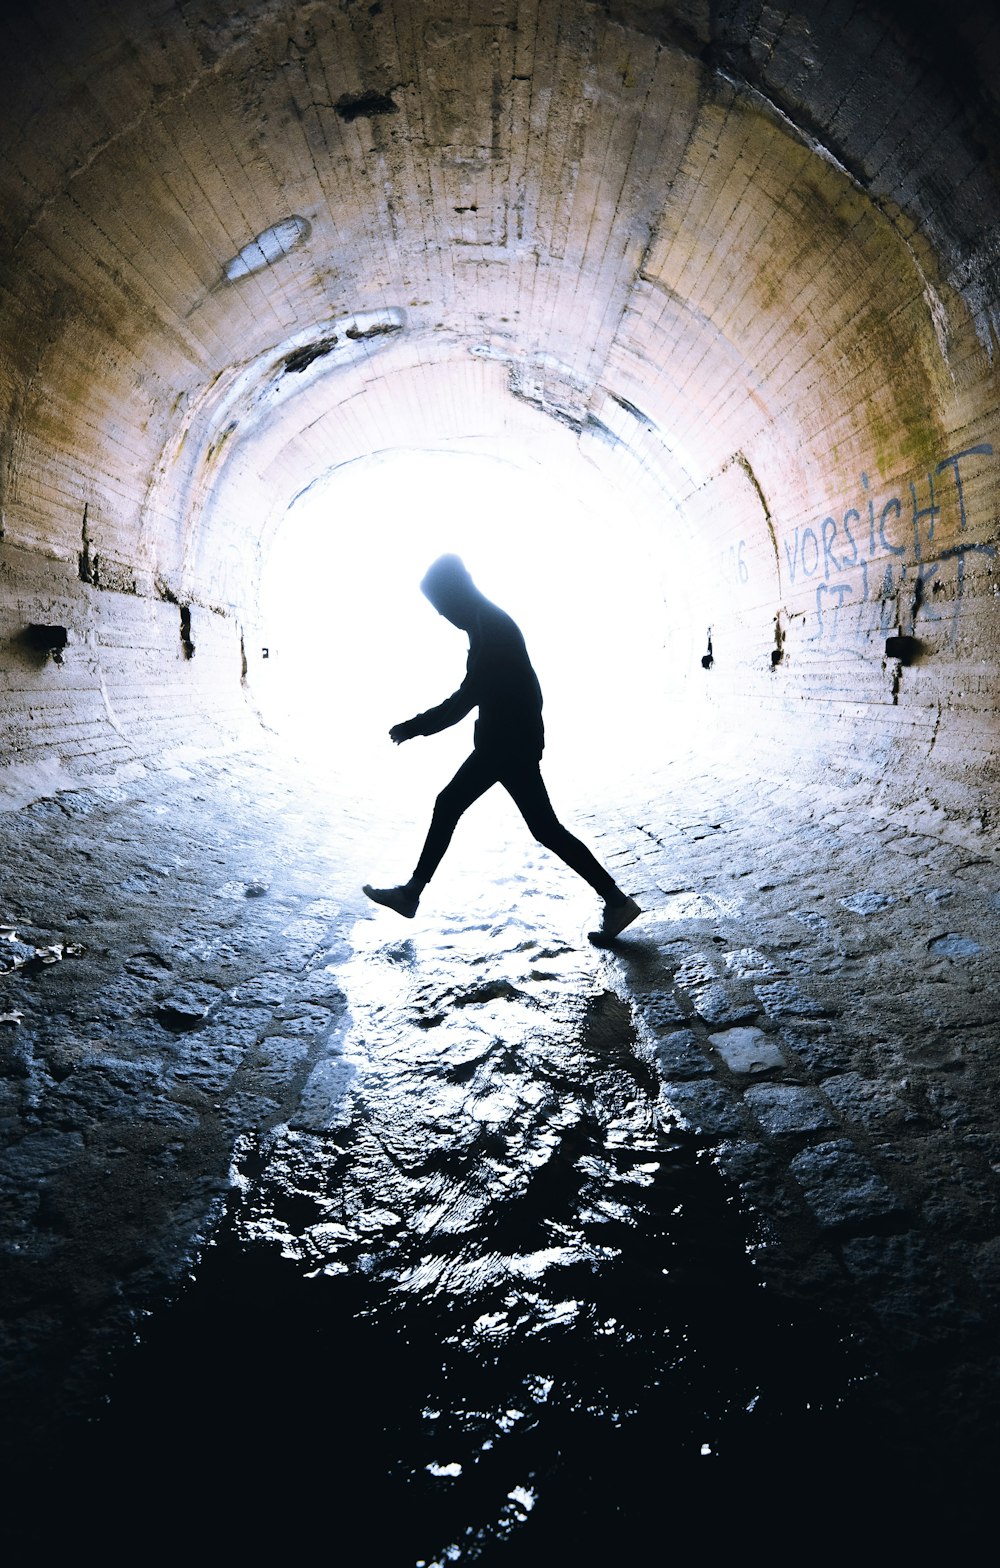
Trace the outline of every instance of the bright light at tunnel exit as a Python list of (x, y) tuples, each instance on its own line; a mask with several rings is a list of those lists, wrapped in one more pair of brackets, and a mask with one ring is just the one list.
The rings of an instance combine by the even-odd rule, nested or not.
[(455, 690), (464, 678), (468, 639), (436, 613), (418, 589), (429, 563), (445, 551), (460, 554), (480, 589), (518, 621), (542, 685), (546, 728), (545, 773), (569, 778), (579, 769), (595, 780), (629, 774), (659, 752), (672, 721), (666, 707), (662, 541), (643, 528), (608, 480), (587, 464), (523, 464), (470, 452), (394, 450), (346, 464), (299, 496), (273, 538), (261, 577), (262, 645), (251, 662), (250, 685), (266, 722), (293, 752), (366, 785), (374, 778), (397, 790), (425, 773), (442, 784), (471, 748), (474, 714), (446, 734), (411, 741), (397, 751), (386, 738), (390, 725), (436, 704)]

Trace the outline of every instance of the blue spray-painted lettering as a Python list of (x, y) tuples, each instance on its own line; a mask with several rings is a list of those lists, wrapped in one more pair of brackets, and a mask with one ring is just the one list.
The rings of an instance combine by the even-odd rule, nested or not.
[(835, 573), (840, 571), (840, 564), (833, 553), (832, 546), (838, 532), (837, 523), (832, 517), (827, 517), (822, 524), (822, 537), (824, 572), (824, 576), (828, 581), (830, 574), (831, 563)]
[(861, 520), (860, 513), (854, 508), (849, 508), (843, 515), (843, 527), (852, 552), (850, 558), (842, 558), (841, 565), (842, 570), (854, 565), (858, 562), (858, 546), (848, 520), (853, 519), (859, 524)]
[(946, 457), (938, 463), (936, 471), (941, 474), (948, 465), (953, 468), (954, 481), (958, 499), (960, 519), (959, 528), (964, 531), (967, 525), (967, 521), (960, 467), (961, 459), (977, 455), (992, 456), (993, 449), (991, 443), (981, 443)]
[(799, 544), (799, 530), (796, 526), (794, 538), (794, 548), (790, 552), (787, 539), (783, 541), (789, 573), (790, 580), (794, 584), (796, 576), (798, 562)]
[[(820, 583), (816, 590), (816, 604), (820, 635), (827, 634), (835, 637), (839, 614), (845, 598), (851, 595), (853, 591), (850, 585)], [(827, 628), (827, 618), (824, 614), (824, 601), (827, 595), (834, 601), (831, 623)]]
[[(906, 561), (912, 561), (915, 585), (912, 614), (921, 612), (928, 621), (944, 618), (930, 609), (926, 589), (932, 583), (935, 592), (944, 586), (941, 574), (943, 563), (955, 560), (956, 609), (966, 586), (966, 555), (994, 556), (994, 545), (970, 544), (943, 551), (935, 550), (935, 543), (948, 510), (957, 506), (957, 530), (964, 533), (972, 524), (966, 490), (972, 460), (993, 457), (993, 444), (982, 442), (947, 455), (926, 472), (926, 495), (923, 480), (908, 480), (912, 544), (897, 541), (904, 508), (900, 494), (890, 495), (879, 503), (867, 472), (860, 473), (862, 503), (831, 511), (815, 526), (796, 526), (793, 535), (783, 541), (788, 579), (793, 585), (799, 576), (816, 577), (822, 565), (822, 583), (816, 587), (817, 635), (836, 636), (841, 607), (849, 596), (862, 605), (874, 597), (882, 601), (881, 622), (900, 613), (893, 601), (908, 575)], [(867, 565), (878, 555), (889, 558), (879, 591)], [(860, 599), (854, 588), (836, 583), (836, 579), (858, 568), (861, 574)], [(941, 490), (942, 475), (950, 476), (955, 496)]]
[(957, 591), (952, 615), (951, 638), (953, 642), (957, 635), (960, 604), (964, 593), (966, 566), (966, 557), (970, 554), (979, 554), (991, 559), (996, 557), (997, 551), (994, 545), (987, 543), (976, 543), (952, 547), (941, 552), (940, 561), (955, 559), (957, 563)]
[(888, 515), (893, 511), (898, 519), (902, 511), (902, 505), (900, 499), (895, 497), (885, 503), (880, 516), (879, 531), (880, 541), (884, 550), (897, 556), (904, 555), (906, 551), (906, 545), (895, 546), (890, 543), (886, 536), (885, 528)]
[[(820, 547), (816, 532), (811, 528), (806, 528), (802, 534), (800, 557), (803, 570), (807, 576), (812, 576), (818, 568), (820, 557)], [(811, 540), (814, 553), (811, 567), (806, 561), (806, 540)]]

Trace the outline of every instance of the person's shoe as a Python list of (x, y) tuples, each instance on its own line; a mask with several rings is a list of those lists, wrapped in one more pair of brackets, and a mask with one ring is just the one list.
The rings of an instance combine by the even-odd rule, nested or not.
[(611, 941), (616, 937), (642, 913), (640, 906), (633, 898), (629, 897), (619, 904), (605, 904), (600, 929), (588, 933), (589, 939), (598, 946)]
[(366, 884), (362, 890), (371, 900), (393, 910), (405, 918), (411, 919), (415, 916), (419, 902), (419, 896), (410, 892), (406, 885), (379, 889)]

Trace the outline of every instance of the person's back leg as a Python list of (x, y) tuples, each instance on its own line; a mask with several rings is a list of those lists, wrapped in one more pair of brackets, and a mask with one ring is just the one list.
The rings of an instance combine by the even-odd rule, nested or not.
[(393, 909), (408, 919), (415, 915), (423, 889), (431, 879), (448, 847), (457, 824), (464, 812), (496, 782), (498, 777), (496, 770), (474, 751), (436, 798), (429, 829), (416, 867), (409, 881), (397, 887), (382, 889), (364, 885), (363, 890), (370, 899)]
[(537, 763), (532, 763), (513, 768), (505, 768), (499, 779), (513, 799), (533, 836), (587, 882), (603, 900), (605, 906), (600, 930), (589, 934), (593, 940), (610, 940), (641, 913), (638, 904), (618, 886), (614, 879), (584, 844), (564, 827), (556, 816)]

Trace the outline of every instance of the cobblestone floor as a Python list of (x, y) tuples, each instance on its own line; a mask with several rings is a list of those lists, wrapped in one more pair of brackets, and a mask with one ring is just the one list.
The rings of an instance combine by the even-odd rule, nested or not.
[[(368, 1097), (366, 1155), (335, 1167), (345, 1197), (335, 1220), (314, 1205), (291, 1219), (263, 1197), (243, 1213), (244, 1241), (257, 1229), (321, 1271), (351, 1270), (362, 1234), (473, 1227), (492, 1196), (544, 1161), (547, 1134), (524, 1120), (524, 1102), (549, 1104), (549, 1127), (569, 1126), (537, 1061), (550, 1029), (608, 1027), (650, 1069), (657, 1126), (691, 1141), (731, 1192), (755, 1275), (777, 1301), (830, 1315), (877, 1371), (902, 1429), (924, 1423), (971, 1461), (996, 1462), (1000, 1367), (996, 1336), (1000, 1264), (998, 1034), (993, 986), (1000, 928), (1000, 845), (994, 832), (956, 823), (931, 807), (904, 815), (818, 781), (772, 783), (676, 763), (620, 792), (614, 808), (578, 799), (565, 814), (647, 911), (610, 951), (592, 948), (593, 896), (531, 842), (503, 798), (485, 801), (466, 824), (412, 925), (366, 903), (359, 883), (407, 873), (418, 833), (300, 767), (270, 757), (222, 756), (187, 760), (39, 801), (0, 816), (0, 1076), (4, 1410), (8, 1451), (36, 1449), (100, 1396), (109, 1364), (147, 1320), (163, 1318), (235, 1189), (266, 1189)], [(378, 1147), (434, 1137), (467, 1174), (404, 1181), (400, 1159), (364, 1185)], [(616, 1101), (607, 1115), (628, 1142), (633, 1111)], [(512, 1051), (530, 1042), (533, 1073), (510, 1067)], [(448, 1039), (447, 1093), (434, 1064)]]

